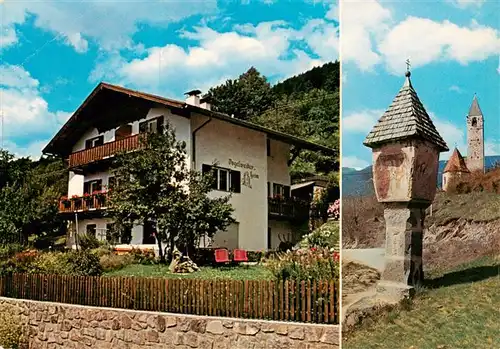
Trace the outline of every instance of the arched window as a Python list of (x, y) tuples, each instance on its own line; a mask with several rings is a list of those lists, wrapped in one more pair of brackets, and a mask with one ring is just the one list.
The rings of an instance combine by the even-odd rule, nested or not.
[(472, 126), (475, 126), (473, 127), (477, 126), (477, 119), (474, 117), (472, 120)]

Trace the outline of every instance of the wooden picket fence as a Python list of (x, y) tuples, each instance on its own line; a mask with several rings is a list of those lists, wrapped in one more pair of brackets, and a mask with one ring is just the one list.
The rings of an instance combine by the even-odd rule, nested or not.
[(337, 281), (293, 281), (247, 280), (243, 281), (231, 280), (172, 279), (127, 277), (101, 277), (54, 275), (13, 274), (0, 277), (0, 296), (14, 298), (94, 306), (212, 316), (333, 324), (339, 324), (339, 288)]

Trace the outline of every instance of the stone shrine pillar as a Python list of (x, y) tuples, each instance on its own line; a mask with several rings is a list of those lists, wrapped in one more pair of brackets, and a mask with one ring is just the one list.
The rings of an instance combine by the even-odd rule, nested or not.
[(439, 152), (449, 150), (419, 100), (417, 95), (410, 82), (410, 73), (408, 70), (405, 83), (389, 108), (384, 114), (367, 137), (364, 144), (373, 150), (373, 179), (377, 200), (383, 204), (386, 231), (385, 266), (377, 290), (380, 296), (396, 300), (412, 295), (412, 289), (423, 283), (422, 251), (425, 210), (432, 202), (436, 193), (439, 158)]

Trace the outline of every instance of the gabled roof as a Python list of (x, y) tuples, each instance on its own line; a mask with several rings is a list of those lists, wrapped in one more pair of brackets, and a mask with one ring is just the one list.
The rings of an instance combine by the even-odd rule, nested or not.
[(483, 115), (478, 103), (477, 97), (478, 96), (474, 95), (473, 100), (470, 107), (469, 111), (468, 116), (481, 116)]
[(470, 172), (467, 167), (464, 159), (461, 154), (457, 148), (455, 148), (453, 153), (452, 154), (445, 167), (443, 173), (450, 172)]
[(405, 81), (402, 87), (389, 107), (365, 139), (364, 145), (372, 148), (382, 144), (409, 138), (417, 138), (426, 140), (434, 144), (442, 151), (449, 151), (446, 143), (440, 135), (419, 99), (411, 83), (410, 76), (410, 72), (407, 72)]
[[(201, 114), (260, 132), (266, 133), (270, 138), (302, 148), (336, 155), (336, 150), (301, 139), (297, 137), (276, 131), (242, 120), (224, 114), (188, 104), (184, 102), (134, 90), (112, 84), (101, 82), (96, 87), (43, 150), (42, 153), (47, 154), (69, 155), (74, 142), (82, 136), (89, 126), (99, 121), (111, 123), (115, 120), (126, 122), (134, 121), (145, 116), (149, 108), (160, 105), (169, 108), (177, 114), (190, 118), (190, 112)], [(108, 113), (101, 113), (102, 109), (110, 106), (113, 110)], [(141, 113), (145, 115), (138, 118)]]

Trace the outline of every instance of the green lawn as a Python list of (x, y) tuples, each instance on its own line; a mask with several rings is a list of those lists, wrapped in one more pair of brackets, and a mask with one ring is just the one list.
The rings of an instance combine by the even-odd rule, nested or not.
[(373, 319), (374, 323), (363, 325), (344, 337), (343, 348), (348, 349), (373, 349), (377, 348), (400, 349), (496, 349), (500, 348), (500, 260), (491, 258), (483, 258), (446, 272), (438, 271), (426, 276), (429, 280), (427, 287), (413, 301), (406, 309), (399, 308)]
[(133, 264), (116, 271), (106, 273), (105, 276), (126, 276), (149, 277), (172, 278), (212, 279), (254, 280), (272, 279), (273, 275), (268, 270), (261, 266), (241, 266), (215, 267), (201, 267), (200, 271), (189, 274), (174, 274), (170, 272), (167, 265), (141, 265)]

